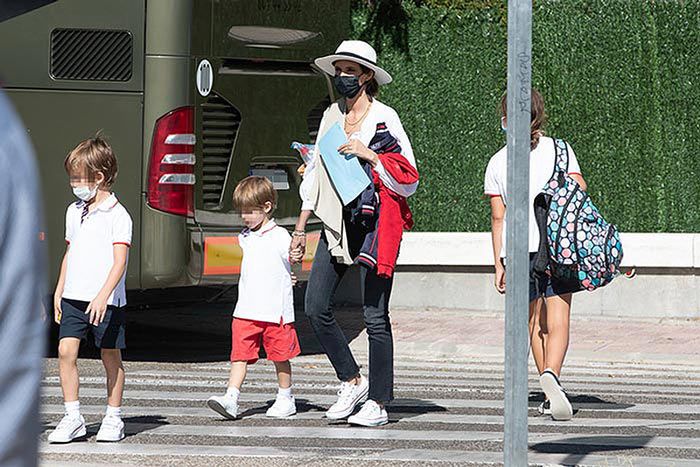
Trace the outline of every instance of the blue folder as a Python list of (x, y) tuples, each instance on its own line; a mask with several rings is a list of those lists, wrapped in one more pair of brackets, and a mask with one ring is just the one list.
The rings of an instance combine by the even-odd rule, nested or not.
[(347, 138), (343, 130), (337, 122), (325, 133), (318, 143), (320, 153), (330, 178), (337, 193), (340, 197), (344, 206), (347, 205), (361, 194), (371, 181), (356, 156), (350, 154), (346, 155), (340, 154), (337, 150), (339, 147), (347, 142)]

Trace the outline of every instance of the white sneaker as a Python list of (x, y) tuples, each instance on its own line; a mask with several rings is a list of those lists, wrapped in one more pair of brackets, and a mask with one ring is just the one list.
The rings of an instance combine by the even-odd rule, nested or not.
[(388, 415), (385, 409), (380, 407), (374, 400), (368, 400), (357, 414), (348, 418), (348, 423), (354, 425), (358, 425), (370, 427), (384, 425), (388, 423)]
[(238, 402), (236, 398), (224, 396), (212, 396), (207, 401), (207, 406), (224, 417), (232, 420), (237, 418), (238, 414)]
[(338, 391), (338, 401), (330, 407), (326, 413), (326, 417), (330, 419), (336, 420), (345, 418), (352, 414), (357, 404), (367, 400), (369, 389), (369, 384), (366, 378), (360, 376), (360, 383), (356, 385), (346, 382), (341, 383), (340, 389)]
[(82, 415), (75, 416), (66, 414), (58, 424), (53, 432), (48, 437), (49, 443), (68, 443), (77, 438), (85, 437), (87, 433), (84, 419)]
[(289, 397), (282, 395), (277, 395), (275, 403), (267, 410), (266, 415), (267, 417), (278, 418), (283, 418), (292, 416), (297, 413), (296, 408), (295, 401), (293, 397)]
[(570, 420), (573, 416), (573, 410), (568, 398), (557, 377), (551, 370), (547, 369), (539, 376), (540, 384), (547, 397), (550, 402), (551, 415), (554, 420), (561, 421)]
[(125, 438), (124, 428), (124, 424), (121, 418), (113, 415), (109, 415), (104, 417), (99, 430), (96, 436), (96, 441), (101, 442), (117, 442)]
[(547, 400), (543, 402), (538, 406), (538, 413), (541, 415), (551, 415), (551, 405), (549, 400)]

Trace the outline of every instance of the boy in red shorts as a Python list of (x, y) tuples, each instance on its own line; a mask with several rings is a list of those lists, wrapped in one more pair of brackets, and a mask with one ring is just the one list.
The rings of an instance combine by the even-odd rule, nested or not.
[(247, 372), (247, 366), (257, 361), (261, 343), (264, 347), (269, 361), (274, 361), (279, 387), (276, 401), (267, 411), (266, 416), (278, 418), (296, 415), (296, 406), (291, 390), (291, 359), (301, 353), (294, 325), (294, 314), (291, 269), (289, 259), (290, 235), (284, 228), (277, 226), (271, 216), (277, 201), (277, 194), (268, 178), (252, 176), (241, 181), (234, 191), (233, 200), (247, 228), (242, 231), (238, 238), (243, 254), (237, 301), (232, 322), (232, 343), (230, 376), (226, 395), (209, 398), (206, 405), (229, 420), (238, 417), (238, 401), (241, 387)]

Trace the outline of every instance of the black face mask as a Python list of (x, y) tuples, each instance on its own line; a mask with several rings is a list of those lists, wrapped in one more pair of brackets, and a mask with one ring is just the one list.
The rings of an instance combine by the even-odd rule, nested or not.
[(360, 91), (362, 87), (359, 82), (359, 78), (353, 75), (347, 76), (336, 75), (334, 78), (334, 83), (335, 87), (340, 94), (346, 98), (354, 98)]

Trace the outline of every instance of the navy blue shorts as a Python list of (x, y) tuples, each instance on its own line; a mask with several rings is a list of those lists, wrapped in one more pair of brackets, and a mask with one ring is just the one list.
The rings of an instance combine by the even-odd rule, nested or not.
[(73, 337), (81, 339), (86, 339), (88, 331), (92, 333), (96, 347), (102, 349), (122, 349), (126, 348), (125, 341), (125, 311), (121, 308), (112, 306), (108, 306), (104, 319), (97, 327), (89, 323), (89, 314), (84, 313), (90, 303), (82, 301), (62, 299), (61, 303), (62, 311), (59, 333), (59, 340), (68, 337)]
[(541, 278), (537, 279), (533, 277), (532, 273), (535, 254), (531, 252), (530, 257), (530, 271), (529, 294), (530, 302), (540, 297), (548, 297), (573, 293), (581, 290), (579, 283), (576, 281), (569, 281), (560, 279), (556, 279), (549, 276), (545, 276)]

